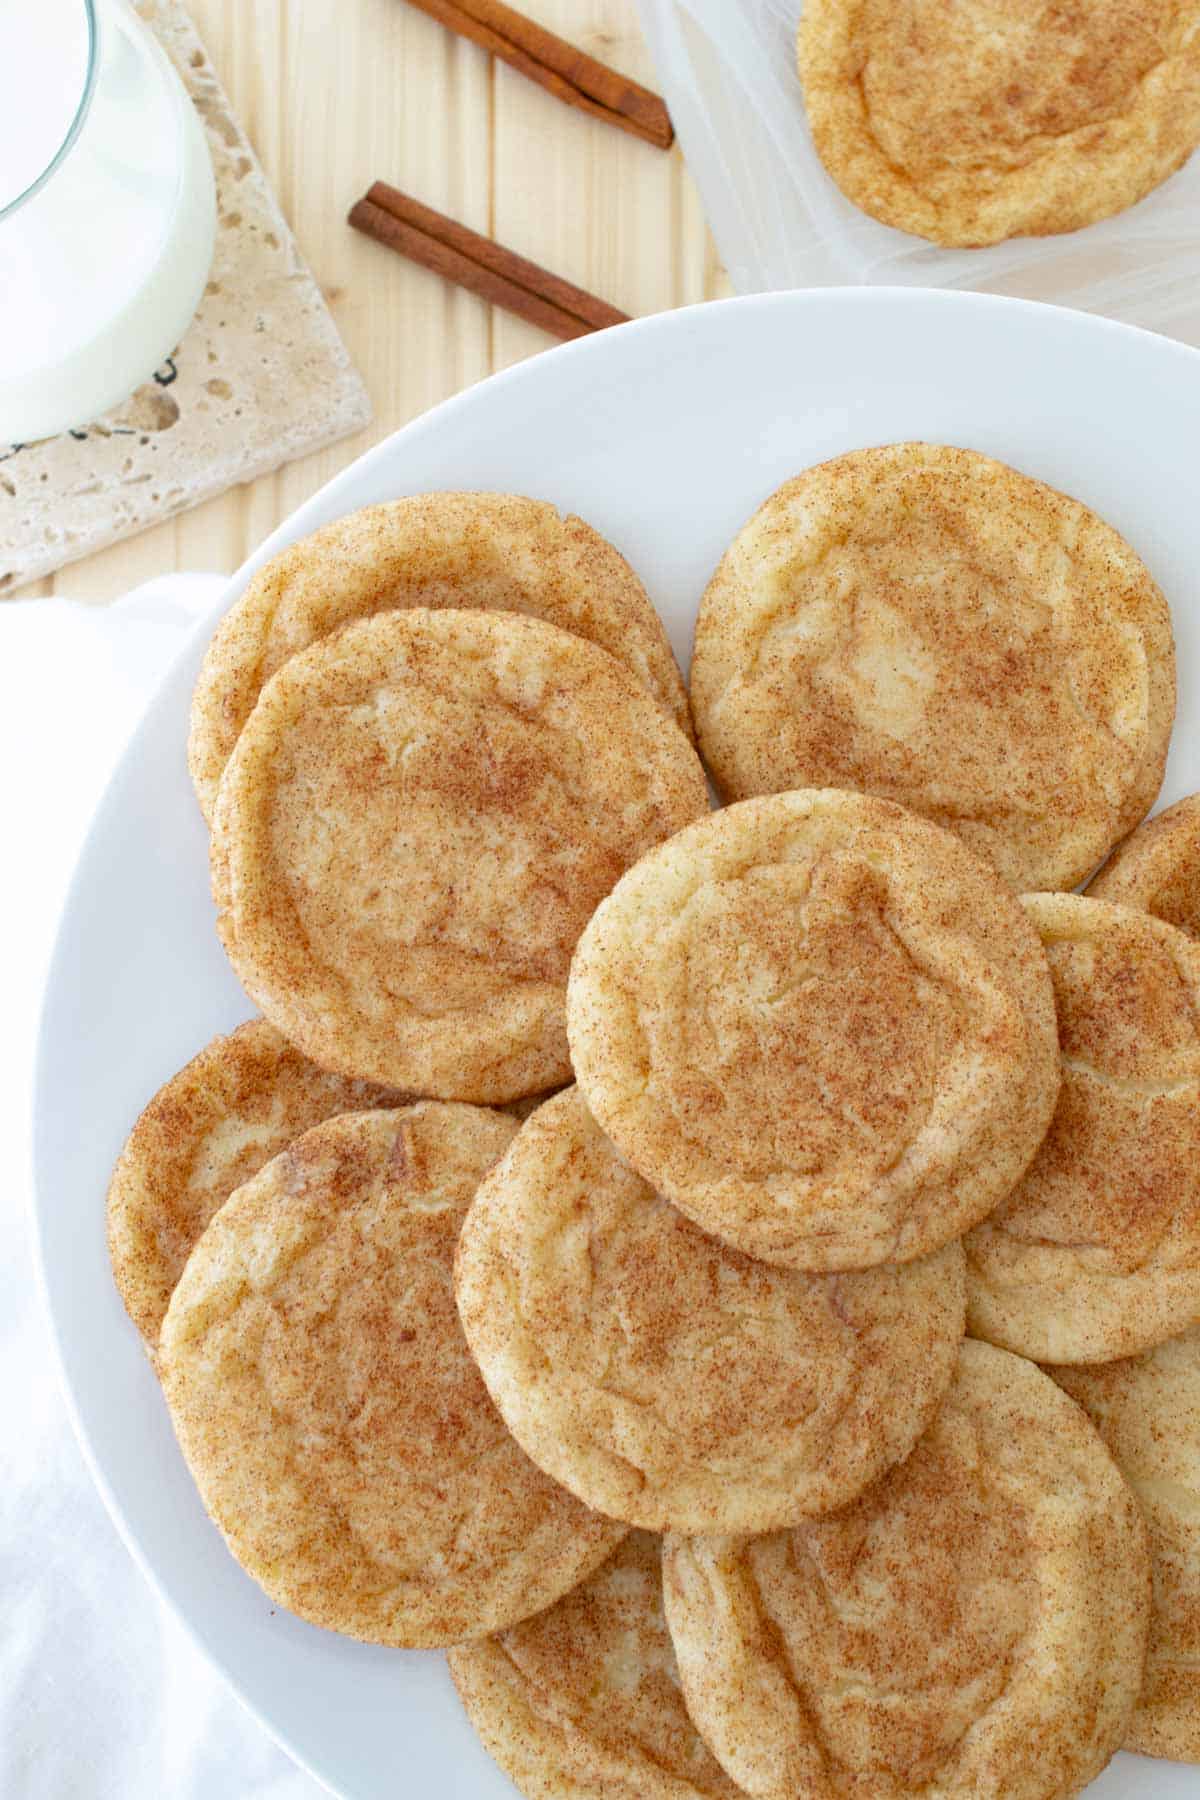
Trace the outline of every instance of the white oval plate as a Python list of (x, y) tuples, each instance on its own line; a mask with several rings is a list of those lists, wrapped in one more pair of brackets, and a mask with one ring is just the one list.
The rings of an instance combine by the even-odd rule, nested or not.
[[(545, 497), (584, 516), (621, 546), (643, 577), (685, 662), (697, 601), (722, 548), (759, 501), (788, 475), (848, 448), (913, 437), (985, 450), (1082, 498), (1129, 536), (1167, 592), (1174, 610), (1182, 701), (1163, 802), (1200, 787), (1200, 616), (1192, 597), (1200, 553), (1197, 429), (1200, 418), (1200, 353), (1095, 317), (990, 297), (942, 292), (854, 289), (753, 297), (652, 317), (540, 356), (460, 396), (379, 446), (301, 509), (230, 584), (223, 606), (242, 590), (250, 570), (284, 543), (353, 508), (407, 492), (451, 487), (504, 489)], [(45, 1004), (35, 1105), (36, 1221), (44, 1283), (78, 1431), (107, 1505), (144, 1572), (275, 1737), (318, 1778), (352, 1800), (394, 1800), (397, 1795), (493, 1800), (513, 1792), (479, 1747), (456, 1702), (442, 1657), (361, 1646), (277, 1612), (230, 1558), (203, 1510), (178, 1452), (153, 1374), (113, 1289), (105, 1248), (104, 1197), (109, 1171), (133, 1119), (152, 1092), (211, 1037), (252, 1013), (217, 944), (207, 883), (206, 836), (184, 767), (188, 696), (213, 620), (209, 618), (162, 685), (109, 788), (84, 849), (62, 922)], [(1108, 1800), (1197, 1800), (1200, 1771), (1121, 1756), (1092, 1791)]]

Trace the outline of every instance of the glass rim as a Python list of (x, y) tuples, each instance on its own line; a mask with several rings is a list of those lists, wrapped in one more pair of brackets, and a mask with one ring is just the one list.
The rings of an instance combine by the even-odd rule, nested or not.
[(34, 197), (60, 167), (77, 139), (90, 109), (98, 77), (99, 61), (99, 31), (95, 0), (81, 0), (87, 23), (88, 37), (87, 67), (81, 97), (63, 140), (43, 170), (19, 193), (0, 207), (0, 223)]

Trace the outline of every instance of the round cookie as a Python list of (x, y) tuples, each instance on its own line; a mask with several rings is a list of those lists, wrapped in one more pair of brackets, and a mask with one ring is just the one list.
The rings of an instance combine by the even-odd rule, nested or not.
[(259, 1008), (315, 1062), (343, 1073), (449, 1099), (498, 1102), (551, 1088), (571, 1079), (563, 1010), (573, 945), (598, 900), (647, 848), (709, 810), (705, 776), (693, 748), (639, 684), (608, 653), (551, 625), (512, 614), (414, 609), (362, 620), (288, 660), (264, 688), (223, 777), (211, 846), (218, 927), (236, 973)]
[(193, 1252), (170, 1303), (160, 1339), (160, 1372), (176, 1432), (204, 1502), (236, 1558), (275, 1602), (311, 1622), (366, 1641), (409, 1647), (443, 1645), (484, 1634), (541, 1610), (589, 1574), (614, 1547), (625, 1529), (590, 1512), (528, 1461), (493, 1408), (463, 1339), (454, 1308), (452, 1270), (458, 1232), (475, 1188), (518, 1129), (514, 1120), (482, 1109), (423, 1102), (410, 1108), (343, 1115), (307, 1132), (225, 1202)]
[(542, 501), (506, 494), (445, 492), (406, 497), (351, 513), (286, 548), (261, 568), (218, 626), (204, 659), (192, 703), (188, 762), (201, 807), (211, 824), (221, 774), (262, 687), (288, 658), (353, 620), (389, 610), (413, 607), (501, 610), (529, 614), (589, 639), (618, 658), (690, 736), (691, 726), (685, 689), (659, 617), (634, 570), (611, 544), (583, 520)]
[(1053, 994), (1035, 930), (990, 870), (949, 833), (886, 801), (841, 791), (806, 791), (748, 801), (710, 816), (643, 858), (599, 907), (579, 942), (568, 988), (568, 1030), (577, 1079), (591, 1110), (631, 1166), (705, 1230), (767, 1262), (819, 1271), (860, 1268), (927, 1255), (985, 1216), (1011, 1188), (1032, 1157), (1052, 1116), (1059, 1080)]
[(570, 1089), (534, 1114), (476, 1196), (463, 1229), (456, 1263), (456, 1293), (465, 1335), (493, 1398), (515, 1436), (536, 1463), (590, 1505), (646, 1529), (764, 1532), (843, 1505), (913, 1448), (951, 1379), (966, 1316), (962, 1256), (957, 1243), (923, 1261), (844, 1275), (812, 1275), (755, 1261), (703, 1234), (624, 1165), (587, 1110), (577, 1089)]
[(1130, 208), (1178, 169), (1200, 141), (1200, 4), (1188, 0), (958, 0), (951, 29), (939, 0), (805, 0), (799, 36), (799, 66), (812, 140), (828, 173), (850, 200), (876, 219), (944, 246), (979, 247), (1010, 238), (1071, 232)]
[(399, 1105), (412, 1098), (381, 1087), (326, 1073), (304, 1058), (266, 1021), (257, 1018), (214, 1040), (158, 1091), (140, 1115), (114, 1168), (107, 1199), (108, 1244), (115, 1282), (131, 1319), (152, 1351), (172, 1292), (191, 1252), (216, 1211), (232, 1193), (298, 1136), (323, 1120), (345, 1112)]
[(807, 470), (772, 494), (733, 540), (704, 595), (697, 624), (690, 690), (701, 748), (727, 799), (816, 785), (857, 789), (892, 799), (948, 827), (993, 861), (1014, 891), (1073, 888), (1150, 809), (1161, 784), (1175, 707), (1174, 647), (1167, 602), (1137, 555), (1115, 530), (1080, 503), (976, 451), (903, 442), (849, 453)]
[(1088, 1413), (1140, 1503), (1149, 1528), (1155, 1591), (1145, 1682), (1124, 1746), (1129, 1750), (1179, 1761), (1200, 1762), (1200, 1330), (1195, 1329), (1140, 1356), (1092, 1368), (1050, 1366), (1047, 1370)]
[(1063, 1081), (1055, 1117), (1036, 1158), (1008, 1198), (966, 1238), (970, 1327), (971, 1333), (1040, 1362), (1095, 1363), (1138, 1353), (1200, 1321), (1200, 945), (1150, 915), (1075, 895), (1038, 895), (1024, 903), (1047, 951), (1058, 1011)]
[(488, 1752), (529, 1800), (738, 1800), (741, 1793), (709, 1754), (685, 1710), (663, 1612), (659, 1540), (633, 1531), (597, 1573), (548, 1611), (491, 1638), (449, 1651), (450, 1672), (471, 1721)]
[(1120, 847), (1087, 888), (1090, 896), (1146, 911), (1200, 940), (1200, 794), (1183, 799), (1140, 827)]
[(754, 1800), (900, 1800), (934, 1795), (1066, 1800), (1102, 1770), (1125, 1736), (1142, 1677), (1150, 1604), (1147, 1536), (1136, 1502), (1084, 1414), (1033, 1365), (983, 1344), (967, 1342), (944, 1407), (910, 1459), (837, 1516), (757, 1539), (668, 1539), (664, 1551), (665, 1605), (688, 1708), (721, 1765)]

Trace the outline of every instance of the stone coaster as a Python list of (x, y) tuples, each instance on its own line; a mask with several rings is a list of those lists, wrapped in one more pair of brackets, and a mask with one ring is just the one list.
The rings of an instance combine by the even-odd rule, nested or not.
[(0, 595), (355, 431), (370, 421), (370, 405), (362, 382), (187, 14), (177, 0), (138, 0), (138, 7), (174, 61), (204, 121), (216, 175), (218, 226), (214, 264), (197, 314), (178, 350), (128, 402), (84, 430), (24, 446), (0, 448)]

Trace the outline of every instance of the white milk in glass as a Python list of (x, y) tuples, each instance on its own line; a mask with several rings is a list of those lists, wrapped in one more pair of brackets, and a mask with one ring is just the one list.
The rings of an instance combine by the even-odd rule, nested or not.
[(26, 442), (84, 425), (131, 394), (175, 348), (190, 321), (207, 280), (215, 234), (215, 199), (211, 164), (201, 124), (169, 60), (126, 0), (0, 0), (0, 444)]

